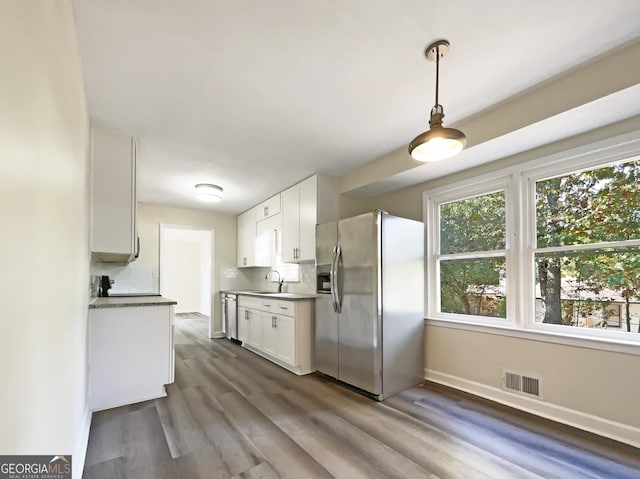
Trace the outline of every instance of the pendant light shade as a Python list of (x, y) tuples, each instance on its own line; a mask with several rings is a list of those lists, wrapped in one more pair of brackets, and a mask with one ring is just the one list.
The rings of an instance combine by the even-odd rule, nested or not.
[(428, 60), (436, 62), (436, 85), (435, 104), (431, 111), (429, 125), (430, 123), (430, 129), (416, 137), (409, 145), (409, 152), (414, 159), (424, 162), (430, 162), (437, 161), (452, 157), (464, 149), (466, 142), (466, 136), (459, 130), (442, 126), (442, 121), (444, 117), (444, 111), (442, 105), (438, 103), (439, 75), (439, 65), (440, 59), (448, 53), (449, 47), (448, 41), (444, 40), (439, 40), (429, 46), (425, 52)]
[(197, 198), (202, 201), (207, 202), (218, 202), (222, 200), (223, 192), (223, 188), (217, 185), (200, 183), (195, 186)]

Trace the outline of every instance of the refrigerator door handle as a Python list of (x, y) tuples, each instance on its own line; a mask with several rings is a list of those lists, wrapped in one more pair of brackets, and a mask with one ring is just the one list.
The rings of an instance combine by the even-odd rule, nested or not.
[(337, 308), (336, 293), (336, 272), (335, 268), (336, 266), (337, 248), (335, 245), (333, 248), (332, 262), (331, 260), (330, 278), (331, 288), (330, 287), (332, 305), (334, 312), (338, 312)]
[(341, 248), (338, 244), (336, 251), (334, 262), (334, 273), (333, 284), (335, 292), (335, 302), (336, 306), (335, 310), (337, 313), (341, 313), (342, 305), (342, 293), (340, 290), (341, 279), (340, 276), (340, 267), (342, 256)]

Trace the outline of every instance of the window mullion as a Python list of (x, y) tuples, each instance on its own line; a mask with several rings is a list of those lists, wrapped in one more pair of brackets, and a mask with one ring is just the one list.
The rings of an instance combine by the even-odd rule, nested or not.
[(435, 255), (435, 259), (439, 261), (453, 260), (460, 259), (477, 259), (497, 257), (506, 257), (507, 250), (505, 248), (500, 250), (484, 251), (459, 253), (437, 254)]
[(536, 248), (535, 247), (531, 250), (535, 253), (549, 253), (560, 252), (577, 251), (596, 250), (610, 248), (626, 248), (640, 246), (640, 239), (636, 240), (628, 240), (594, 243), (589, 243), (570, 245)]

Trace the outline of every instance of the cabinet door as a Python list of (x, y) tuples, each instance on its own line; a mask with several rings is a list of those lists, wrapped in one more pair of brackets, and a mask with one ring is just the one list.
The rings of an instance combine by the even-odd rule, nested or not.
[(278, 214), (257, 222), (256, 251), (256, 266), (274, 267), (276, 264), (276, 258), (278, 242), (278, 233), (282, 228), (281, 214)]
[(296, 359), (296, 346), (295, 323), (295, 318), (282, 315), (277, 315), (275, 320), (276, 328), (276, 335), (275, 356), (279, 359), (293, 366), (297, 366)]
[(261, 319), (261, 312), (253, 309), (249, 309), (248, 312), (249, 331), (248, 344), (258, 349), (262, 349), (263, 345), (263, 329)]
[(317, 218), (317, 177), (315, 176), (304, 181), (299, 184), (299, 249), (297, 253), (297, 261), (307, 261), (314, 260), (316, 251), (315, 245), (315, 241)]
[(281, 197), (279, 193), (273, 197), (265, 201), (256, 207), (256, 220), (259, 221), (273, 216), (281, 212)]
[(89, 310), (89, 377), (91, 394), (89, 400), (91, 409), (100, 409), (133, 403), (164, 395), (164, 385), (171, 379), (172, 357), (172, 308), (165, 306), (98, 308)]
[[(135, 141), (133, 137), (93, 125), (91, 150), (93, 183), (91, 200), (92, 214), (91, 237), (91, 252), (118, 255), (124, 258), (133, 257), (136, 246), (136, 228), (135, 224), (136, 202), (136, 176)], [(119, 259), (103, 256), (107, 261)]]
[(237, 315), (238, 335), (237, 339), (243, 342), (243, 343), (247, 341), (249, 336), (249, 330), (250, 326), (249, 321), (249, 309), (242, 307), (238, 307)]
[(297, 185), (281, 193), (282, 201), (282, 262), (296, 262), (298, 254), (300, 237), (300, 207), (299, 186)]
[(262, 312), (261, 315), (261, 319), (263, 331), (263, 338), (262, 349), (264, 352), (273, 356), (276, 356), (276, 329), (275, 325), (276, 319), (276, 315), (270, 313)]
[(255, 262), (255, 248), (256, 232), (255, 209), (251, 209), (237, 217), (237, 265), (239, 268), (244, 267), (254, 266)]

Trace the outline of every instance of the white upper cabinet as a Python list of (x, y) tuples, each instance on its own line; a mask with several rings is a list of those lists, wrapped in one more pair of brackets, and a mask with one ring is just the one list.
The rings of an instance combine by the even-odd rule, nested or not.
[(256, 221), (255, 208), (253, 208), (237, 217), (237, 267), (245, 267), (254, 266), (255, 260)]
[(256, 206), (256, 221), (258, 221), (269, 218), (280, 213), (281, 211), (281, 197), (279, 193), (271, 198)]
[(136, 158), (135, 139), (128, 135), (93, 125), (91, 146), (92, 174), (91, 205), (92, 209), (91, 222), (91, 250), (94, 259), (105, 262), (125, 263), (134, 260), (139, 252), (136, 225)]
[(297, 259), (297, 252), (300, 242), (300, 188), (298, 184), (282, 192), (282, 249), (281, 253), (283, 262), (295, 262)]
[(271, 266), (273, 262), (273, 255), (272, 251), (275, 246), (275, 235), (272, 230), (279, 227), (279, 214), (268, 219), (256, 222), (262, 209), (258, 207), (255, 207), (237, 217), (237, 267)]
[(282, 229), (282, 220), (280, 213), (257, 222), (256, 227), (257, 231), (256, 236), (256, 244), (255, 248), (256, 254), (256, 264), (258, 265), (275, 267), (277, 262), (276, 255), (279, 250), (280, 233)]
[(337, 220), (337, 194), (333, 182), (328, 178), (316, 175), (282, 192), (282, 262), (302, 262), (315, 260), (315, 231), (317, 223)]
[(262, 203), (238, 217), (238, 267), (275, 266), (275, 256), (278, 251), (281, 255), (283, 262), (295, 263), (315, 260), (315, 224), (336, 220), (338, 203), (336, 189), (333, 180), (327, 177), (315, 175), (290, 188)]

